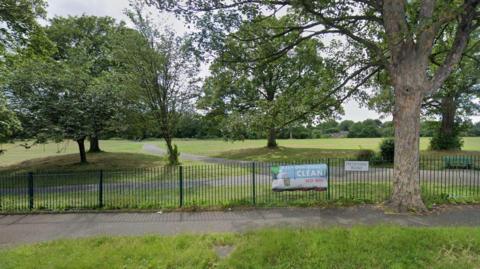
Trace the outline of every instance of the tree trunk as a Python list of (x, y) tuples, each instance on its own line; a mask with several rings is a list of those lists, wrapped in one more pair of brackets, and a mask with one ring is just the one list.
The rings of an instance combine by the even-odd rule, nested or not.
[(420, 90), (416, 91), (405, 89), (395, 91), (395, 109), (394, 113), (395, 135), (394, 172), (394, 182), (392, 195), (390, 205), (393, 209), (400, 212), (411, 211), (425, 211), (426, 209), (421, 197), (421, 190), (419, 182), (419, 144), (420, 122), (420, 112), (423, 95)]
[(167, 146), (167, 151), (169, 163), (171, 165), (178, 165), (179, 163), (178, 155), (179, 156), (176, 146), (173, 146), (172, 141), (172, 139), (168, 137), (164, 138), (165, 141)]
[(88, 164), (87, 159), (85, 147), (85, 137), (82, 138), (75, 141), (77, 142), (79, 148), (80, 158), (80, 163), (83, 164)]
[(442, 118), (440, 131), (441, 133), (444, 137), (450, 137), (454, 135), (455, 122), (456, 106), (455, 101), (453, 96), (445, 96), (442, 100)]
[(90, 147), (89, 152), (92, 153), (97, 153), (102, 152), (99, 145), (99, 140), (98, 136), (91, 136), (90, 139)]
[(276, 129), (273, 127), (272, 126), (269, 130), (268, 136), (268, 140), (267, 147), (270, 148), (276, 148), (278, 145), (276, 141)]

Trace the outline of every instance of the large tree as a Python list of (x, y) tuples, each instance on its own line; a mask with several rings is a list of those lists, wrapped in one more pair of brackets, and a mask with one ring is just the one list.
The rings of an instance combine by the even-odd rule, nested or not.
[[(8, 70), (5, 66), (5, 57), (7, 53), (17, 47), (21, 46), (25, 46), (33, 35), (38, 34), (39, 26), (37, 22), (37, 18), (45, 17), (45, 8), (46, 2), (43, 0), (5, 0), (0, 2), (0, 82), (3, 86)], [(20, 128), (20, 124), (15, 114), (9, 109), (5, 96), (0, 91), (0, 143), (9, 139), (12, 134)]]
[(86, 16), (80, 17), (54, 18), (49, 26), (45, 27), (45, 32), (48, 39), (37, 38), (27, 47), (18, 49), (16, 54), (8, 57), (10, 73), (5, 89), (10, 92), (10, 97), (15, 108), (25, 126), (26, 132), (32, 137), (39, 139), (51, 138), (57, 141), (64, 139), (72, 139), (78, 143), (81, 163), (87, 163), (85, 140), (90, 136), (93, 146), (98, 146), (98, 136), (108, 124), (118, 110), (118, 93), (111, 77), (111, 70), (114, 64), (111, 55), (111, 43), (116, 32), (122, 29), (122, 25), (116, 24), (114, 20), (107, 17), (103, 18)]
[(139, 1), (132, 4), (132, 9), (126, 13), (135, 25), (136, 30), (126, 30), (123, 35), (118, 41), (117, 59), (122, 63), (122, 69), (125, 75), (122, 79), (137, 93), (139, 102), (146, 105), (156, 120), (161, 135), (166, 143), (169, 163), (174, 166), (179, 163), (179, 153), (177, 148), (173, 143), (173, 136), (180, 112), (191, 106), (191, 101), (198, 91), (197, 80), (196, 78), (199, 66), (190, 44), (189, 39), (177, 36), (167, 29), (160, 31), (151, 17), (145, 13), (143, 3)]
[[(302, 43), (288, 54), (282, 55), (275, 60), (259, 61), (246, 61), (242, 59), (261, 58), (267, 58), (281, 48), (297, 35), (293, 32), (281, 38), (273, 39), (267, 42), (258, 42), (255, 37), (263, 36), (267, 28), (288, 24), (288, 20), (279, 20), (273, 17), (263, 19), (261, 25), (246, 23), (235, 34), (236, 38), (230, 38), (226, 41), (227, 45), (211, 66), (211, 75), (207, 80), (204, 86), (204, 96), (199, 103), (201, 108), (207, 109), (210, 113), (214, 110), (222, 110), (223, 124), (227, 137), (232, 139), (243, 138), (242, 134), (247, 128), (267, 135), (267, 147), (272, 148), (277, 147), (276, 137), (280, 130), (293, 123), (312, 123), (313, 121), (332, 117), (340, 108), (341, 100), (345, 98), (340, 91), (334, 96), (328, 94), (330, 89), (336, 86), (335, 69), (324, 61), (319, 54), (323, 46), (316, 40)], [(240, 38), (250, 39), (250, 42), (239, 41)], [(252, 32), (256, 34), (254, 38), (250, 36)]]
[(88, 113), (90, 113), (92, 131), (89, 135), (90, 141), (90, 152), (100, 152), (99, 138), (106, 127), (106, 126), (115, 113), (115, 88), (112, 84), (113, 80), (105, 79), (115, 64), (112, 54), (112, 44), (118, 31), (123, 27), (123, 23), (117, 24), (113, 18), (107, 17), (84, 16), (78, 17), (57, 17), (52, 20), (50, 26), (46, 28), (46, 32), (49, 39), (55, 43), (57, 51), (51, 56), (57, 61), (63, 61), (73, 66), (81, 67), (84, 72), (87, 76), (84, 81), (84, 86), (81, 90), (90, 95), (89, 100)]
[[(193, 1), (161, 0), (145, 0), (161, 10), (175, 12), (191, 22), (196, 22), (200, 32), (200, 40), (216, 46), (245, 20), (258, 22), (259, 15), (266, 16), (288, 16), (293, 18), (293, 23), (284, 28), (281, 34), (268, 33), (263, 40), (275, 38), (299, 29), (298, 37), (272, 56), (288, 52), (299, 44), (311, 38), (322, 38), (326, 35), (342, 36), (357, 53), (357, 58), (352, 60), (358, 64), (345, 71), (347, 79), (354, 75), (370, 74), (372, 68), (379, 67), (387, 71), (389, 84), (394, 88), (395, 105), (394, 109), (395, 143), (394, 185), (390, 205), (397, 210), (425, 210), (419, 182), (419, 138), (421, 105), (425, 96), (437, 91), (455, 68), (468, 43), (472, 31), (479, 27), (479, 0), (449, 1), (420, 0), (415, 1), (397, 0), (322, 1), (304, 0), (248, 0), (214, 1), (205, 0)], [(437, 68), (431, 68), (430, 61), (437, 42), (443, 38), (443, 30), (447, 26), (454, 28), (454, 38)]]

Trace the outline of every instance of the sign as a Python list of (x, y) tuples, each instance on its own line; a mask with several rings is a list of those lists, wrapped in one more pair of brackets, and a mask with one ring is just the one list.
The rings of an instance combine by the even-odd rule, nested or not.
[(302, 165), (280, 166), (275, 166), (271, 169), (273, 174), (272, 189), (274, 191), (284, 191), (307, 190), (325, 191), (328, 187), (328, 168), (326, 164), (313, 164), (309, 165)]
[(369, 171), (369, 162), (367, 161), (345, 161), (345, 171), (360, 171), (365, 172)]

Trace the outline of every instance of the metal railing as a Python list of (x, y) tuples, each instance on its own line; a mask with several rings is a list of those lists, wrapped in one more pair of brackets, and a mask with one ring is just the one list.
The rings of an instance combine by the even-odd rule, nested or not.
[[(153, 168), (118, 171), (54, 172), (0, 173), (0, 212), (54, 211), (92, 209), (171, 209), (183, 207), (196, 208), (247, 206), (269, 207), (274, 206), (307, 206), (334, 203), (376, 203), (389, 199), (392, 190), (393, 174), (392, 165), (380, 160), (371, 160), (369, 172), (360, 172), (344, 171), (344, 159), (331, 158), (301, 163), (319, 163), (328, 164), (328, 188), (325, 192), (309, 191), (273, 192), (271, 188), (271, 167), (286, 163), (238, 162)], [(419, 178), (423, 197), (427, 203), (458, 202), (475, 202), (480, 200), (480, 159), (470, 156), (469, 167), (446, 167), (444, 158), (421, 158)]]

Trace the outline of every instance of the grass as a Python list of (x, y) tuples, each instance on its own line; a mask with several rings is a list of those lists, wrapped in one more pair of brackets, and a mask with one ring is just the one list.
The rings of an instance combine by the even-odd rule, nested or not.
[[(233, 207), (282, 207), (295, 206), (299, 207), (336, 205), (345, 206), (356, 204), (364, 204), (381, 203), (390, 197), (392, 182), (379, 177), (374, 181), (361, 178), (347, 182), (332, 180), (329, 192), (306, 191), (284, 192), (272, 192), (269, 178), (258, 178), (255, 187), (255, 204), (253, 197), (253, 189), (251, 179), (245, 178), (239, 178), (225, 179), (225, 185), (220, 184), (220, 181), (211, 181), (207, 184), (195, 184), (196, 179), (187, 177), (184, 181), (183, 200), (183, 207), (187, 209), (221, 209)], [(169, 180), (165, 182), (151, 181), (138, 182), (129, 178), (125, 181), (121, 180), (122, 176), (115, 178), (111, 176), (106, 179), (106, 184), (122, 182), (127, 184), (123, 187), (114, 187), (105, 185), (103, 192), (103, 204), (105, 209), (177, 209), (180, 205), (180, 189), (177, 180)], [(82, 182), (86, 184), (91, 184), (89, 188), (81, 190), (74, 185), (70, 189), (62, 190), (55, 190), (48, 186), (44, 190), (37, 189), (34, 195), (34, 211), (56, 211), (90, 209), (99, 209), (98, 175), (93, 175), (90, 182)], [(480, 202), (480, 186), (469, 186), (467, 182), (446, 183), (424, 182), (422, 186), (422, 196), (427, 206), (431, 207), (436, 204), (467, 204)], [(9, 212), (21, 212), (28, 211), (28, 199), (27, 192), (13, 194), (5, 194), (0, 197), (0, 211)], [(26, 180), (23, 180), (23, 187), (26, 188)], [(37, 178), (36, 181), (47, 179)]]
[[(383, 138), (328, 138), (324, 139), (308, 139), (278, 140), (280, 147), (277, 149), (269, 149), (265, 147), (266, 140), (249, 140), (230, 142), (232, 141), (216, 140), (178, 139), (173, 142), (178, 145), (180, 152), (215, 157), (230, 159), (265, 161), (301, 161), (324, 158), (356, 158), (357, 154), (362, 150), (368, 150), (379, 151), (379, 146)], [(480, 137), (466, 137), (464, 140), (464, 146), (463, 151), (449, 151), (445, 152), (428, 150), (429, 138), (421, 138), (421, 154), (424, 156), (438, 157), (448, 155), (479, 155), (480, 147)], [(163, 142), (156, 142), (160, 147), (164, 147)]]
[(257, 161), (274, 162), (297, 161), (308, 161), (329, 158), (357, 158), (358, 150), (340, 149), (325, 149), (299, 148), (279, 147), (275, 149), (271, 149), (264, 147), (262, 148), (255, 148), (235, 150), (227, 151), (216, 154), (214, 157), (230, 159)]
[(42, 171), (64, 171), (75, 172), (91, 170), (110, 170), (148, 168), (162, 166), (166, 164), (163, 158), (157, 156), (137, 153), (119, 153), (103, 152), (99, 153), (87, 154), (88, 164), (79, 165), (79, 158), (78, 154), (63, 154), (55, 156), (49, 156), (27, 160), (7, 166), (0, 167), (0, 172), (19, 172)]
[[(82, 239), (55, 241), (0, 250), (0, 268), (183, 268), (476, 268), (480, 262), (480, 228), (413, 228), (390, 226), (373, 226), (375, 227), (287, 229), (270, 229), (238, 234), (185, 235), (169, 236), (117, 237), (101, 237)], [(232, 250), (225, 256), (219, 256), (217, 250), (222, 247)]]
[[(369, 149), (377, 151), (382, 138), (326, 138), (328, 139), (278, 140), (280, 148), (276, 150), (265, 149), (266, 140), (250, 140), (230, 142), (219, 139), (213, 140), (177, 139), (173, 142), (179, 146), (180, 152), (207, 156), (220, 157), (230, 159), (239, 159), (265, 161), (298, 161), (322, 158), (350, 158), (355, 157), (359, 150)], [(78, 150), (76, 143), (72, 141), (66, 141), (58, 144), (52, 143), (41, 145), (36, 145), (27, 150), (21, 146), (24, 142), (17, 142), (13, 144), (5, 144), (1, 147), (7, 150), (5, 154), (0, 155), (0, 167), (16, 165), (27, 160), (58, 156), (71, 155), (73, 159)], [(155, 140), (139, 142), (126, 140), (101, 140), (101, 148), (105, 151), (111, 153), (134, 153), (151, 155), (143, 151), (143, 144), (148, 143), (156, 144), (164, 148), (163, 140)], [(421, 144), (422, 154), (426, 156), (439, 156), (457, 154), (478, 155), (480, 150), (480, 137), (468, 137), (464, 139), (465, 144), (462, 152), (437, 152), (427, 151), (429, 138), (421, 138)], [(189, 165), (198, 163), (184, 160), (182, 163)]]
[[(1, 148), (6, 149), (6, 153), (0, 156), (0, 166), (7, 166), (19, 163), (28, 160), (48, 157), (68, 155), (71, 154), (78, 154), (78, 147), (76, 142), (68, 140), (60, 143), (51, 143), (35, 145), (28, 149), (26, 149), (20, 145), (27, 143), (31, 145), (32, 141), (19, 141), (12, 144), (3, 144)], [(103, 151), (115, 153), (144, 153), (142, 149), (143, 147), (143, 143), (126, 140), (103, 140), (99, 143)], [(88, 141), (87, 143), (86, 142), (88, 148)]]
[[(279, 139), (278, 144), (283, 147), (294, 148), (303, 148), (332, 150), (359, 150), (368, 149), (378, 151), (381, 142), (384, 138), (326, 138), (322, 139)], [(173, 142), (178, 145), (180, 151), (195, 154), (213, 156), (231, 150), (247, 149), (256, 148), (261, 148), (266, 146), (266, 140), (248, 140), (231, 142), (219, 139), (211, 140), (181, 139), (177, 139)], [(468, 151), (480, 151), (480, 137), (465, 137), (463, 150)], [(420, 148), (424, 151), (428, 149), (430, 138), (421, 138), (420, 143)], [(163, 143), (157, 143), (163, 146)]]

